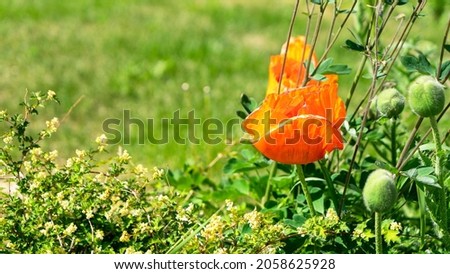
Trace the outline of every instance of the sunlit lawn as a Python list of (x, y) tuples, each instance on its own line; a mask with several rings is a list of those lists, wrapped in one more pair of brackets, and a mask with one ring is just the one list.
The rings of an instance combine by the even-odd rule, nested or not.
[[(77, 148), (93, 147), (94, 138), (103, 133), (102, 122), (110, 118), (122, 119), (124, 110), (129, 110), (132, 118), (139, 118), (146, 123), (147, 119), (155, 119), (155, 137), (161, 136), (161, 118), (171, 118), (176, 110), (180, 109), (181, 117), (185, 118), (190, 110), (195, 110), (195, 116), (203, 119), (214, 117), (225, 122), (236, 117), (235, 112), (239, 107), (240, 94), (244, 92), (262, 101), (267, 81), (267, 68), (270, 55), (278, 53), (280, 45), (285, 39), (294, 1), (248, 0), (219, 1), (195, 0), (124, 0), (120, 1), (100, 0), (61, 1), (57, 0), (30, 1), (24, 0), (7, 0), (0, 3), (0, 108), (14, 109), (26, 91), (56, 91), (62, 104), (45, 112), (45, 117), (58, 116), (62, 119), (76, 101), (81, 99), (64, 121), (59, 131), (47, 145), (58, 149), (63, 156), (70, 155)], [(189, 159), (208, 163), (227, 146), (224, 141), (217, 145), (208, 145), (202, 140), (199, 145), (188, 145), (176, 144), (169, 130), (169, 144), (155, 145), (146, 140), (143, 144), (139, 144), (135, 125), (132, 129), (131, 145), (123, 145), (137, 161), (162, 166), (177, 166)], [(434, 45), (441, 42), (444, 25), (435, 22), (435, 26), (416, 25), (411, 37), (418, 37), (431, 40)], [(330, 55), (339, 63), (346, 63), (355, 70), (359, 57), (356, 53), (337, 47)], [(340, 77), (341, 95), (345, 97), (353, 75)], [(351, 33), (345, 30), (338, 45), (351, 38)], [(237, 124), (234, 128), (234, 142), (238, 139), (241, 130)], [(304, 32), (303, 24), (297, 24), (294, 33), (299, 34)], [(196, 126), (195, 134), (199, 139), (202, 135), (201, 126)], [(356, 96), (360, 99), (365, 89), (362, 85)], [(186, 125), (180, 134), (186, 137)]]

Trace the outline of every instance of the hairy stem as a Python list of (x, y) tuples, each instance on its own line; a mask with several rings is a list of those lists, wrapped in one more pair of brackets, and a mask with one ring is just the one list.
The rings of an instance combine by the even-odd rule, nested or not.
[(441, 171), (442, 165), (441, 159), (442, 147), (438, 126), (435, 116), (431, 116), (430, 121), (434, 140), (436, 153), (435, 166), (435, 172), (437, 179), (438, 177), (438, 182), (441, 187), (439, 195), (439, 211), (441, 215), (441, 222), (443, 226), (442, 228), (445, 234), (448, 235), (447, 205), (446, 188), (444, 185), (442, 173)]
[(383, 253), (382, 248), (382, 238), (381, 229), (382, 217), (382, 213), (379, 212), (375, 212), (375, 233), (376, 239), (375, 237), (376, 254), (381, 254)]

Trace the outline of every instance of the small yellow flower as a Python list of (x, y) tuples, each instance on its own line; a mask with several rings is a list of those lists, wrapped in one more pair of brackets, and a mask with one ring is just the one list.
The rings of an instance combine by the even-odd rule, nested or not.
[(69, 205), (69, 201), (68, 200), (64, 200), (60, 202), (61, 206), (63, 209), (67, 209)]
[(8, 136), (10, 135), (7, 136), (3, 138), (3, 142), (8, 145), (11, 144), (12, 144), (13, 140), (12, 136)]
[(99, 199), (105, 201), (103, 200), (107, 200), (109, 198), (110, 194), (109, 190), (106, 190), (106, 191), (101, 194), (100, 193)]
[(132, 246), (127, 248), (126, 247), (125, 254), (142, 254), (142, 252), (140, 251), (136, 251), (134, 247), (133, 248)]
[(131, 161), (131, 156), (129, 154), (127, 150), (119, 150), (118, 154), (119, 158), (119, 161), (123, 163), (125, 163), (129, 161), (130, 159)]
[(89, 219), (93, 218), (94, 214), (93, 215), (93, 211), (94, 210), (90, 209), (86, 211), (86, 218)]
[(390, 225), (389, 229), (392, 230), (398, 231), (402, 230), (402, 226), (401, 223), (399, 223), (395, 221), (393, 221)]
[(95, 233), (95, 238), (99, 240), (103, 240), (104, 236), (104, 232), (101, 230), (96, 230)]
[(131, 236), (127, 231), (123, 231), (121, 237), (119, 239), (120, 242), (128, 242), (130, 240), (130, 236)]
[(144, 176), (147, 172), (148, 174), (148, 169), (143, 166), (142, 164), (138, 164), (134, 169), (134, 172), (139, 176)]
[(35, 157), (42, 155), (43, 152), (41, 148), (39, 147), (38, 147), (31, 149), (30, 152), (32, 156), (37, 156)]
[(61, 190), (61, 192), (58, 192), (56, 196), (57, 199), (60, 203), (64, 198), (64, 194)]
[(152, 176), (154, 180), (157, 180), (163, 178), (164, 174), (164, 169), (159, 169), (156, 167), (153, 168), (154, 171), (153, 176)]
[(6, 247), (11, 249), (15, 249), (16, 245), (10, 241), (8, 239), (6, 242)]
[(58, 127), (59, 127), (59, 121), (57, 117), (54, 117), (52, 120), (48, 121), (46, 121), (47, 131), (50, 134), (56, 132)]
[(47, 100), (51, 100), (55, 98), (56, 94), (57, 93), (51, 90), (48, 90), (47, 95)]
[(32, 181), (30, 185), (29, 184), (30, 190), (33, 190), (39, 188), (40, 184), (40, 181)]
[(67, 236), (71, 236), (77, 229), (77, 226), (75, 224), (71, 223), (63, 232), (63, 234)]
[(337, 224), (339, 222), (339, 218), (335, 210), (331, 208), (330, 207), (327, 211), (325, 218), (331, 222), (332, 223)]
[(54, 161), (58, 156), (58, 151), (56, 150), (54, 150), (50, 152), (45, 154), (44, 157), (47, 161)]
[(95, 141), (96, 142), (98, 146), (98, 150), (101, 151), (103, 151), (107, 144), (107, 138), (105, 134), (101, 134), (103, 135), (98, 136)]
[(77, 157), (81, 159), (85, 157), (87, 154), (85, 150), (82, 150), (76, 149), (75, 154), (76, 152)]
[(254, 211), (245, 214), (244, 216), (244, 220), (246, 220), (249, 224), (252, 229), (256, 229), (256, 228), (260, 227), (261, 223), (261, 217), (259, 213), (255, 210), (252, 210)]
[(73, 166), (74, 162), (72, 158), (69, 158), (68, 160), (67, 158), (66, 165), (64, 165), (68, 168), (71, 168)]
[(226, 200), (225, 201), (227, 211), (231, 211), (232, 210), (234, 205), (232, 201), (228, 199)]

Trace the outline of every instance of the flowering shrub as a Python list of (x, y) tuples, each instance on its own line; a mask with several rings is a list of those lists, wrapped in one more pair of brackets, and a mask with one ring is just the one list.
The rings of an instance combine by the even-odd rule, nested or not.
[[(40, 93), (33, 94), (30, 101), (24, 101), (25, 115), (10, 115), (3, 110), (0, 121), (9, 125), (9, 129), (1, 135), (4, 143), (0, 151), (1, 171), (3, 184), (10, 183), (11, 187), (0, 194), (0, 251), (8, 253), (163, 253), (176, 251), (189, 253), (206, 252), (210, 253), (225, 252), (276, 252), (281, 243), (275, 240), (283, 235), (283, 226), (273, 224), (270, 216), (254, 211), (249, 213), (229, 203), (223, 215), (221, 210), (211, 216), (205, 214), (203, 202), (189, 202), (189, 195), (178, 191), (167, 183), (164, 170), (157, 168), (149, 171), (141, 165), (133, 164), (130, 156), (125, 149), (107, 160), (100, 156), (108, 156), (105, 136), (97, 137), (96, 148), (88, 150), (77, 150), (74, 156), (62, 162), (56, 150), (44, 151), (38, 143), (55, 132), (58, 126), (57, 117), (46, 123), (46, 128), (35, 137), (28, 135), (28, 129), (33, 115), (49, 101), (56, 100), (53, 92), (49, 92), (47, 98)], [(179, 242), (186, 239), (190, 241)]]

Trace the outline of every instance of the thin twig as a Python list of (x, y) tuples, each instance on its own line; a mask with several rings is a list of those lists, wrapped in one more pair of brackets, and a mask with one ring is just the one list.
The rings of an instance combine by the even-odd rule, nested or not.
[(281, 90), (283, 76), (285, 68), (287, 58), (288, 54), (289, 46), (289, 42), (292, 35), (293, 25), (294, 27), (295, 20), (297, 13), (300, 1), (301, 0), (297, 0), (294, 8), (289, 27), (287, 38), (285, 53), (283, 60), (282, 67), (281, 69), (277, 93), (280, 94)]
[(403, 167), (407, 160), (407, 155), (410, 147), (418, 130), (420, 126), (423, 121), (423, 117), (419, 117), (410, 135), (400, 155), (396, 168), (400, 171)]
[(64, 123), (64, 122), (69, 116), (78, 104), (83, 100), (85, 96), (83, 95), (81, 96), (77, 99), (77, 100), (69, 109), (63, 117), (60, 122), (60, 124)]
[[(445, 44), (447, 40), (448, 35), (450, 28), (450, 16), (448, 21), (447, 26), (443, 40), (441, 47), (440, 56), (438, 65), (436, 73), (436, 77), (439, 81), (440, 79), (441, 69), (444, 55), (445, 49)], [(446, 79), (443, 79), (441, 82), (442, 84), (445, 83)], [(448, 78), (448, 77), (449, 76), (445, 77)]]
[(297, 77), (297, 81), (296, 86), (298, 87), (300, 83), (301, 73), (302, 75), (304, 63), (306, 53), (307, 43), (307, 42), (309, 38), (310, 31), (312, 18), (314, 12), (315, 4), (311, 10), (309, 4), (309, 0), (305, 0), (306, 4), (307, 13), (308, 15), (308, 19), (306, 24), (305, 37), (305, 42), (303, 46), (302, 55), (301, 59), (299, 63), (299, 71)]
[(309, 69), (311, 65), (311, 62), (317, 42), (321, 27), (325, 10), (328, 4), (327, 0), (325, 3), (320, 6), (320, 12), (319, 17), (317, 20), (316, 28), (315, 29), (310, 51), (309, 56), (307, 60), (306, 71), (305, 77), (303, 81), (302, 86), (305, 86), (309, 80)]

